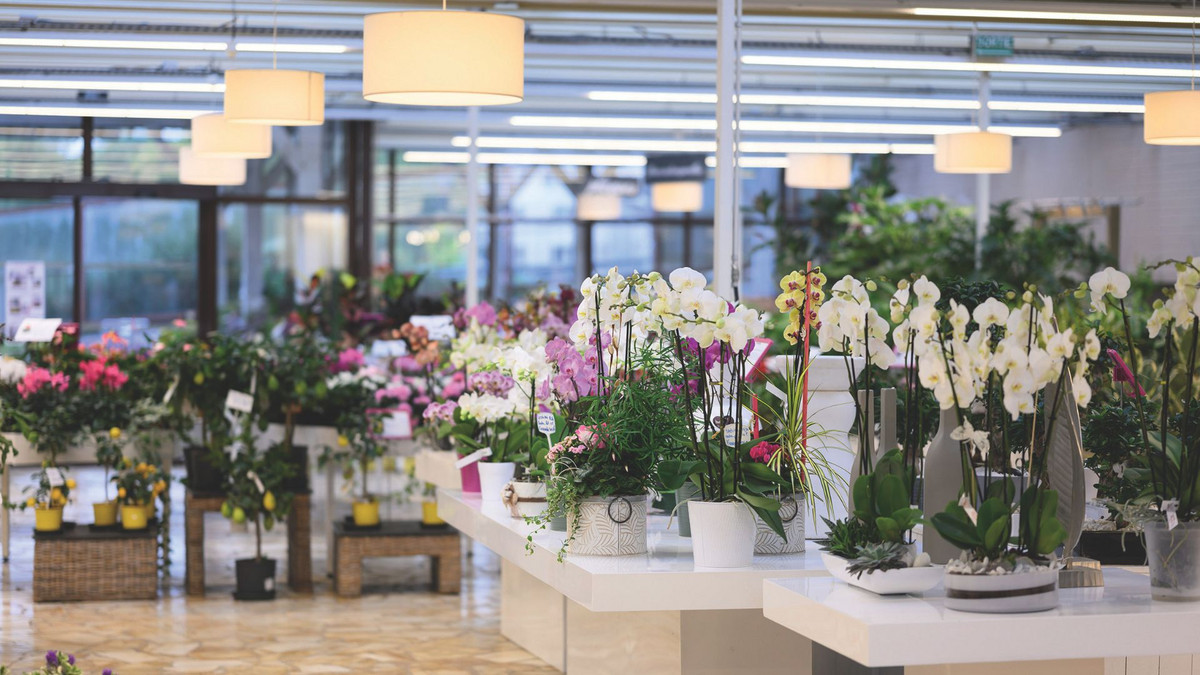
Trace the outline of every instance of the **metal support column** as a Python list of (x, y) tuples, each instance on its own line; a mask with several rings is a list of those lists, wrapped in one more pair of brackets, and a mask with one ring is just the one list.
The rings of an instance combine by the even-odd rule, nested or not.
[(466, 211), (466, 226), (468, 237), (466, 248), (466, 280), (465, 297), (467, 306), (472, 306), (478, 303), (480, 298), (479, 269), (479, 216), (478, 212), (479, 192), (479, 170), (477, 141), (479, 134), (479, 107), (472, 106), (467, 109), (468, 135), (469, 140), (468, 153), (468, 161), (466, 167), (466, 196), (467, 200)]
[(737, 67), (737, 44), (738, 0), (717, 0), (717, 52), (716, 65), (717, 75), (715, 200), (714, 206), (713, 257), (713, 279), (715, 292), (726, 299), (735, 297), (737, 269), (736, 222), (738, 207), (736, 201), (736, 183), (738, 179), (735, 140), (735, 83)]
[(203, 337), (218, 329), (217, 292), (218, 209), (216, 199), (209, 198), (198, 201), (198, 303), (197, 314), (198, 334)]
[(374, 165), (373, 146), (373, 121), (352, 121), (347, 123), (347, 201), (348, 259), (350, 272), (362, 282), (370, 281), (372, 266), (372, 236), (373, 230), (372, 201)]

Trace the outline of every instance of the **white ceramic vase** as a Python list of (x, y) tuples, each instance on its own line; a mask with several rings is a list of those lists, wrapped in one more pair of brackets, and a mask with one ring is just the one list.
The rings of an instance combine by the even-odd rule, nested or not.
[(979, 613), (1023, 613), (1043, 611), (1055, 608), (1059, 605), (1058, 588), (1059, 569), (1043, 567), (1030, 572), (1000, 575), (946, 573), (943, 578), (946, 595), (945, 606), (950, 609)]
[(573, 536), (568, 546), (568, 552), (573, 555), (587, 555), (616, 556), (641, 554), (647, 552), (646, 529), (647, 495), (608, 497), (607, 498), (593, 497), (584, 499), (580, 504), (578, 518), (572, 513), (568, 513), (567, 532), (569, 537)]
[(782, 521), (786, 538), (780, 536), (763, 520), (755, 514), (756, 528), (754, 554), (782, 554), (803, 552), (805, 548), (805, 504), (803, 499), (796, 499), (795, 495), (789, 495), (782, 498), (779, 514)]
[(513, 479), (516, 466), (514, 462), (477, 462), (479, 475), (481, 499), (486, 502), (498, 502), (502, 500), (505, 486)]
[(547, 510), (547, 487), (545, 483), (540, 481), (534, 482), (513, 480), (510, 484), (515, 495), (515, 518), (527, 518), (539, 516)]
[(689, 503), (695, 566), (699, 567), (716, 568), (737, 568), (750, 566), (753, 560), (756, 534), (755, 517), (750, 508), (741, 502), (715, 502), (693, 501)]

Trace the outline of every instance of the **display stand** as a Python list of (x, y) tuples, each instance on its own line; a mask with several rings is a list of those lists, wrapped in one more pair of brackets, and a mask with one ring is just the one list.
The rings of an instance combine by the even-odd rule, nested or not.
[(34, 532), (33, 602), (103, 601), (122, 600), (154, 600), (158, 594), (157, 538), (159, 521), (152, 521), (143, 530), (125, 530), (118, 527), (100, 529), (66, 522), (62, 530), (48, 533)]
[(647, 522), (649, 553), (624, 557), (568, 556), (561, 563), (556, 558), (565, 534), (543, 531), (526, 540), (534, 528), (515, 518), (501, 503), (483, 503), (477, 495), (465, 496), (454, 490), (438, 489), (438, 509), (442, 518), (501, 557), (501, 633), (554, 667), (573, 673), (698, 673), (809, 672), (810, 648), (782, 627), (764, 619), (761, 610), (763, 580), (775, 577), (826, 576), (815, 545), (804, 553), (755, 557), (752, 567), (736, 569), (695, 568), (691, 542), (667, 528), (667, 515), (650, 515)]
[(416, 521), (383, 521), (375, 528), (357, 528), (338, 522), (333, 525), (335, 545), (333, 551), (335, 588), (338, 595), (344, 597), (356, 597), (362, 594), (362, 560), (369, 557), (395, 557), (425, 555), (432, 558), (431, 568), (434, 586), (438, 593), (452, 594), (460, 592), (461, 582), (461, 548), (459, 533), (450, 526), (427, 527)]
[(814, 643), (814, 672), (854, 675), (996, 675), (1004, 673), (1034, 675), (1190, 675), (1200, 671), (1200, 658), (1186, 653), (1200, 648), (1200, 603), (1172, 603), (1151, 601), (1149, 581), (1143, 574), (1112, 568), (1104, 570), (1104, 588), (1060, 589), (1060, 606), (1054, 610), (1027, 614), (975, 614), (946, 609), (942, 588), (920, 596), (879, 596), (827, 578), (769, 580), (764, 585), (764, 616), (793, 632), (797, 640)]

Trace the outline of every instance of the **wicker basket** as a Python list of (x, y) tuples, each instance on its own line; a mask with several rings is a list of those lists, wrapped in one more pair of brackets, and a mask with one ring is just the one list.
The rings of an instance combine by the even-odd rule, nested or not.
[(35, 602), (134, 600), (156, 599), (158, 591), (157, 541), (153, 531), (144, 531), (136, 536), (122, 536), (113, 533), (95, 537), (83, 527), (79, 533), (64, 532), (60, 535), (38, 535), (35, 539), (33, 598)]

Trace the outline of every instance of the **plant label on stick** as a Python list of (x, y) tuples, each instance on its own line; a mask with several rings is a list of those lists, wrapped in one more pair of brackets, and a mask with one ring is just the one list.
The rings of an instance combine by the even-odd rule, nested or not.
[(64, 485), (65, 481), (61, 469), (55, 468), (52, 470), (47, 470), (47, 477), (50, 487), (60, 487)]
[(258, 475), (252, 470), (247, 472), (246, 476), (254, 483), (260, 494), (265, 493), (265, 487), (261, 481)]
[(556, 421), (554, 415), (548, 412), (539, 412), (536, 417), (536, 423), (539, 432), (548, 436), (554, 433), (556, 429)]
[(172, 399), (180, 382), (180, 376), (177, 375), (173, 380), (167, 391), (165, 392), (162, 404), (167, 405)]
[(491, 448), (483, 448), (479, 450), (461, 458), (456, 461), (456, 468), (462, 469), (485, 458), (490, 456), (493, 454)]
[(250, 413), (253, 408), (253, 396), (244, 392), (234, 390), (230, 390), (227, 395), (225, 407), (231, 410), (244, 413)]
[(1179, 505), (1179, 501), (1174, 499), (1163, 502), (1163, 507), (1165, 514), (1168, 527), (1168, 530), (1174, 530), (1179, 524), (1177, 512)]

